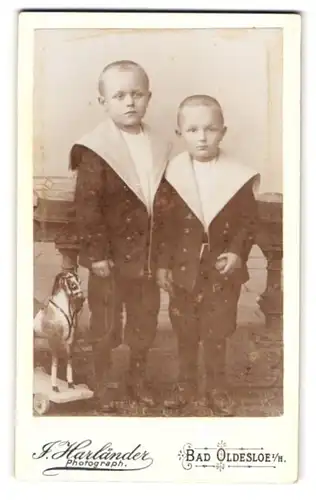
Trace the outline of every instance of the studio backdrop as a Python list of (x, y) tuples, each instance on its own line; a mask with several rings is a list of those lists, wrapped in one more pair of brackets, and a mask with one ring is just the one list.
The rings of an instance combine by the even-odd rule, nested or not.
[(68, 163), (69, 151), (73, 143), (102, 120), (103, 111), (97, 100), (98, 95), (97, 84), (99, 75), (104, 66), (118, 59), (131, 59), (142, 65), (149, 75), (152, 97), (145, 121), (158, 129), (163, 136), (174, 141), (176, 152), (181, 150), (182, 145), (175, 135), (177, 108), (182, 99), (191, 94), (199, 93), (208, 94), (219, 100), (222, 105), (228, 130), (222, 147), (241, 161), (258, 170), (262, 175), (261, 192), (282, 191), (282, 34), (280, 29), (234, 29), (146, 30), (128, 30), (54, 29), (36, 31), (34, 48), (35, 54), (35, 82), (33, 98), (34, 122), (34, 176), (69, 176)]

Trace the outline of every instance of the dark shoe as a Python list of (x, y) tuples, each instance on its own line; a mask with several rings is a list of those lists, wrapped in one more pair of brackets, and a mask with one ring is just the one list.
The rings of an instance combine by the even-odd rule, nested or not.
[(127, 396), (132, 402), (141, 403), (150, 408), (156, 406), (153, 396), (147, 383), (146, 384), (145, 356), (140, 357), (132, 354), (130, 361), (130, 366), (127, 374), (126, 383), (126, 388)]
[(234, 410), (234, 403), (232, 399), (227, 391), (215, 389), (208, 393), (206, 398), (207, 406), (210, 407), (213, 412), (214, 416), (221, 417), (231, 417), (235, 415)]
[(94, 393), (98, 410), (103, 411), (109, 413), (116, 413), (117, 409), (115, 394), (116, 391), (107, 385), (98, 388)]
[(184, 386), (180, 385), (176, 385), (173, 389), (172, 393), (169, 398), (165, 399), (164, 403), (163, 403), (165, 408), (170, 409), (179, 409), (185, 406), (189, 403), (190, 399), (188, 392)]
[(143, 386), (137, 388), (137, 396), (139, 401), (146, 406), (150, 408), (152, 408), (156, 406), (156, 404), (154, 398), (149, 390)]
[(155, 406), (155, 401), (150, 391), (146, 385), (146, 384), (142, 382), (137, 382), (139, 383), (130, 384), (130, 382), (127, 386), (127, 395), (128, 397), (131, 401), (144, 404), (146, 406), (151, 408)]

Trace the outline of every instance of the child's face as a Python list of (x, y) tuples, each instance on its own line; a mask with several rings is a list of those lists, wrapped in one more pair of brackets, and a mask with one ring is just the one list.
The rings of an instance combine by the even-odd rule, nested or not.
[(221, 114), (217, 107), (213, 107), (201, 104), (202, 105), (188, 106), (182, 109), (180, 116), (179, 131), (185, 142), (187, 150), (194, 159), (201, 161), (209, 161), (217, 155), (219, 145), (226, 131), (223, 122)]
[(120, 71), (117, 69), (113, 69), (104, 75), (103, 86), (104, 90), (103, 103), (109, 115), (113, 120), (117, 126), (123, 129), (128, 130), (138, 129), (145, 114), (151, 95), (149, 91), (144, 77), (141, 71), (135, 69)]

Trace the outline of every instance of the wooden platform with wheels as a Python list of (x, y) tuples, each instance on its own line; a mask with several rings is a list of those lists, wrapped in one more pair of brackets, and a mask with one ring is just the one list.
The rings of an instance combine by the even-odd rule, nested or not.
[(65, 381), (57, 378), (59, 393), (52, 390), (50, 375), (46, 373), (44, 369), (40, 367), (34, 369), (33, 390), (33, 410), (35, 414), (40, 416), (46, 414), (49, 410), (52, 403), (58, 404), (67, 403), (80, 400), (84, 400), (92, 398), (94, 394), (87, 386), (83, 384), (75, 385), (75, 388), (70, 389)]

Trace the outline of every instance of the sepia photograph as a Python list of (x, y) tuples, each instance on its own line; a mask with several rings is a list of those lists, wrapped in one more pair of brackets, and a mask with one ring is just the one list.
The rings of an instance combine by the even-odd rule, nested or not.
[(249, 416), (278, 416), (283, 412), (282, 267), (282, 37), (281, 29), (185, 30), (129, 33), (113, 30), (39, 30), (35, 32), (34, 103), (34, 372), (34, 412), (41, 415), (51, 409), (56, 414), (96, 415), (110, 412), (118, 415)]
[[(36, 422), (68, 422), (75, 427), (82, 417), (89, 417), (91, 428), (98, 417), (107, 417), (108, 424), (127, 425), (135, 421), (162, 422), (195, 422), (197, 417), (211, 426), (215, 423), (268, 421), (270, 425), (282, 419), (285, 413), (284, 393), (286, 340), (284, 334), (284, 284), (288, 271), (283, 273), (284, 239), (283, 199), (287, 175), (284, 171), (285, 34), (275, 15), (273, 22), (209, 23), (166, 27), (161, 21), (155, 28), (112, 24), (79, 26), (52, 22), (32, 30), (32, 78), (28, 83), (32, 133), (28, 148), (32, 165), (32, 191), (33, 331), (28, 369), (32, 375), (31, 394), (25, 389), (29, 415)], [(226, 458), (229, 454), (224, 435), (216, 446)], [(194, 451), (188, 443), (180, 454), (189, 463)], [(299, 165), (294, 165), (292, 177), (299, 176)], [(292, 209), (300, 212), (292, 196)]]

